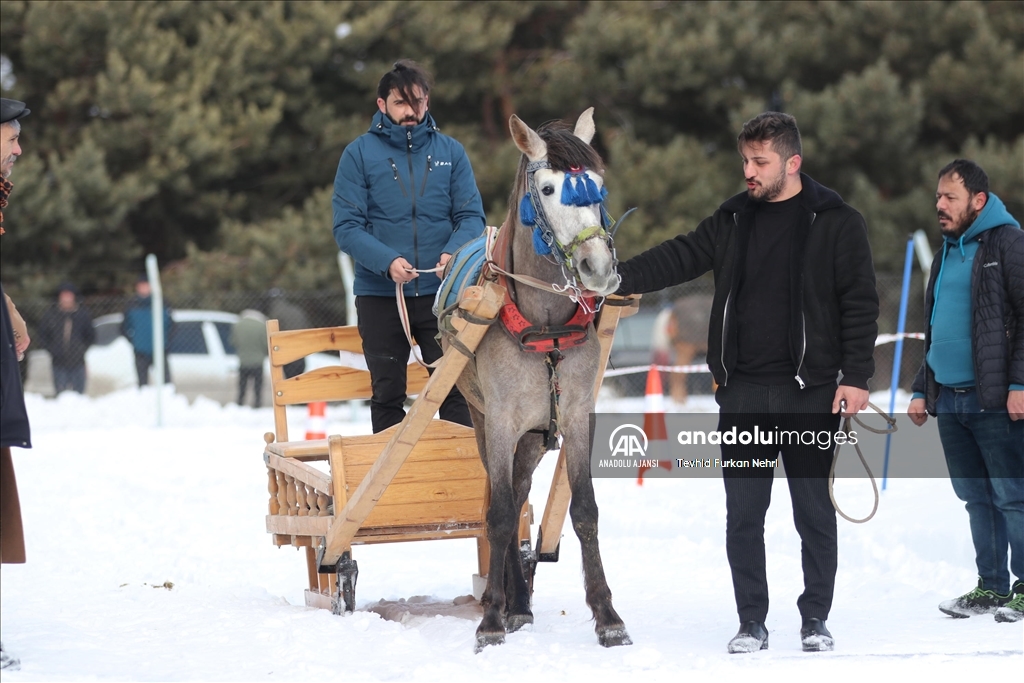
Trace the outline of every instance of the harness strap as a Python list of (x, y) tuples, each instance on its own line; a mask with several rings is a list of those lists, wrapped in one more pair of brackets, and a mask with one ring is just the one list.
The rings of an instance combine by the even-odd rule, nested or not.
[(588, 305), (580, 304), (571, 319), (563, 325), (545, 326), (531, 324), (513, 302), (507, 302), (501, 309), (498, 317), (505, 329), (524, 351), (549, 353), (560, 348), (566, 348), (579, 345), (587, 341), (589, 334), (589, 327), (594, 318), (592, 300)]
[(563, 357), (560, 351), (556, 348), (547, 354), (545, 361), (548, 369), (549, 379), (549, 421), (548, 426), (544, 433), (544, 444), (547, 451), (556, 450), (559, 446), (560, 426), (560, 412), (559, 408), (560, 388), (557, 372), (557, 367)]

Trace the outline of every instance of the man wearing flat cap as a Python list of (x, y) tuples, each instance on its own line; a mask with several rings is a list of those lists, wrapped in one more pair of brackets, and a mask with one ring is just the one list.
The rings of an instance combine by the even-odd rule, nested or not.
[[(23, 356), (29, 342), (23, 320), (4, 293), (4, 305), (0, 305), (0, 391), (2, 398), (0, 405), (0, 497), (0, 563), (25, 563), (25, 549), (19, 501), (10, 447), (30, 448), (30, 430), (17, 361)], [(3, 214), (12, 186), (9, 180), (14, 163), (22, 152), (19, 142), (21, 125), (19, 120), (30, 113), (24, 102), (4, 98), (0, 98), (0, 234), (3, 233)], [(15, 670), (19, 667), (19, 660), (11, 656), (0, 643), (0, 669)]]

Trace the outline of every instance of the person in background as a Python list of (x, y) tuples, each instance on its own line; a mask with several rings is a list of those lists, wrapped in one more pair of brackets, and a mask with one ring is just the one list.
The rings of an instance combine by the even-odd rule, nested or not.
[[(12, 447), (31, 448), (30, 427), (18, 364), (29, 344), (29, 338), (23, 322), (0, 285), (0, 290), (4, 303), (0, 308), (0, 563), (18, 564), (26, 562), (25, 543), (20, 504), (11, 451)], [(21, 129), (20, 119), (30, 113), (24, 102), (0, 97), (0, 235), (4, 234), (2, 209), (6, 208), (13, 185), (9, 179), (16, 159), (22, 152), (19, 140)], [(10, 671), (19, 670), (20, 660), (11, 655), (0, 642), (0, 669)], [(18, 333), (14, 323), (19, 320), (23, 331)]]
[[(283, 331), (307, 329), (312, 327), (307, 314), (297, 305), (288, 301), (283, 291), (278, 288), (273, 288), (268, 293), (269, 300), (268, 309), (268, 318), (279, 320), (279, 329)], [(286, 379), (294, 377), (304, 372), (306, 364), (305, 357), (284, 365), (283, 371)]]
[(235, 349), (239, 359), (238, 398), (238, 405), (243, 406), (248, 383), (253, 385), (253, 408), (261, 407), (261, 395), (263, 383), (264, 361), (268, 355), (266, 324), (267, 318), (257, 310), (247, 309), (242, 311), (231, 332), (230, 340)]
[[(132, 344), (134, 350), (138, 384), (140, 388), (149, 384), (149, 370), (153, 363), (154, 351), (154, 341), (151, 291), (151, 284), (143, 277), (136, 282), (135, 289), (136, 295), (125, 312), (122, 327), (122, 333)], [(173, 325), (170, 308), (164, 305), (164, 336), (165, 342), (164, 383), (171, 383), (170, 367), (166, 360), (167, 341), (170, 337)]]
[[(430, 75), (413, 61), (400, 60), (378, 81), (377, 106), (369, 131), (347, 146), (340, 160), (334, 184), (334, 236), (340, 250), (350, 255), (356, 264), (354, 286), (359, 331), (372, 386), (371, 423), (375, 434), (404, 420), (410, 346), (398, 312), (396, 285), (400, 285), (407, 310), (410, 334), (421, 349), (423, 360), (429, 364), (441, 357), (436, 318), (431, 308), (441, 281), (435, 272), (416, 272), (443, 267), (457, 248), (482, 234), (485, 222), (482, 202), (467, 154), (460, 142), (441, 133), (428, 110)], [(453, 387), (438, 411), (444, 419), (471, 427), (468, 405), (458, 389)]]
[[(929, 414), (935, 416), (954, 493), (966, 504), (979, 577), (977, 586), (962, 596), (940, 603), (939, 610), (955, 618), (992, 614), (997, 622), (1017, 622), (1024, 619), (1024, 232), (999, 198), (989, 190), (989, 178), (983, 169), (971, 160), (957, 159), (939, 171), (935, 205), (944, 243), (933, 260), (925, 301), (925, 358), (915, 380), (908, 415), (915, 424), (923, 426)], [(1010, 572), (1017, 580), (1010, 585)]]
[(58, 287), (57, 302), (44, 313), (38, 325), (39, 344), (51, 354), (55, 395), (69, 389), (81, 394), (85, 393), (86, 375), (85, 353), (95, 341), (95, 332), (91, 315), (79, 302), (79, 292), (73, 284), (65, 282)]

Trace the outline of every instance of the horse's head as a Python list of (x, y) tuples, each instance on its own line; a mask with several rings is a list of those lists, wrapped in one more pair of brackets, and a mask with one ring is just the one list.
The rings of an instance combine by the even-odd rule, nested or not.
[(582, 287), (603, 296), (613, 293), (619, 286), (615, 256), (609, 231), (609, 219), (604, 207), (603, 162), (590, 144), (595, 132), (592, 107), (579, 116), (574, 131), (561, 124), (544, 124), (535, 132), (514, 114), (509, 121), (512, 137), (524, 156), (518, 177), (511, 211), (518, 211), (519, 223), (534, 229), (534, 247), (538, 254), (551, 256), (577, 278)]

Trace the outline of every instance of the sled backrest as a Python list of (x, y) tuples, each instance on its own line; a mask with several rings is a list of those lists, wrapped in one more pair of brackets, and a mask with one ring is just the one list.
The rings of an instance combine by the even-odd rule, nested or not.
[[(317, 353), (346, 353), (362, 358), (362, 341), (356, 326), (316, 328), (281, 331), (277, 320), (269, 320), (266, 325), (270, 365), (270, 374), (275, 423), (275, 441), (280, 442), (289, 441), (285, 406), (323, 401), (367, 400), (372, 394), (370, 376), (368, 370), (343, 366), (339, 357), (337, 365), (313, 368), (294, 377), (285, 379), (284, 366)], [(426, 383), (428, 376), (426, 370), (414, 362), (408, 366), (407, 392), (411, 395), (418, 394)]]

